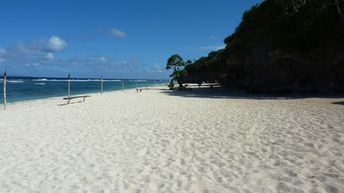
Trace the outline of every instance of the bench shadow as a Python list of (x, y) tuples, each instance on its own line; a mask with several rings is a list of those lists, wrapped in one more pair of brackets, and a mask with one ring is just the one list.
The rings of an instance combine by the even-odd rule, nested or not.
[(65, 103), (59, 104), (56, 106), (64, 106), (71, 105), (75, 104), (84, 103), (83, 101), (78, 101), (76, 102)]
[(231, 88), (215, 87), (211, 89), (209, 88), (193, 88), (190, 90), (171, 90), (165, 89), (160, 91), (163, 93), (170, 96), (174, 96), (190, 98), (203, 98), (226, 99), (251, 99), (266, 100), (270, 99), (279, 100), (298, 99), (313, 98), (344, 98), (344, 95), (304, 95), (298, 94), (300, 95), (294, 94), (284, 95), (262, 94), (251, 94), (241, 90)]
[(331, 104), (340, 105), (344, 105), (344, 101), (340, 101), (338, 102), (334, 102)]

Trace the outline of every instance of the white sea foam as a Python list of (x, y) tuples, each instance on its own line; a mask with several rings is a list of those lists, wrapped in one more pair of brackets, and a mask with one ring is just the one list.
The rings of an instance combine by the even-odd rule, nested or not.
[(47, 81), (49, 80), (44, 78), (42, 79), (35, 79), (32, 81)]
[(121, 80), (102, 80), (105, 82), (121, 82)]
[[(36, 79), (32, 81), (41, 82), (66, 82), (69, 80), (67, 79)], [(69, 81), (74, 82), (100, 82), (100, 79), (72, 79)], [(121, 80), (102, 80), (105, 82), (121, 82)]]
[(7, 80), (8, 83), (18, 83), (19, 84), (20, 83), (24, 83), (24, 80)]
[(64, 79), (35, 79), (32, 81), (39, 82), (64, 82), (68, 80)]

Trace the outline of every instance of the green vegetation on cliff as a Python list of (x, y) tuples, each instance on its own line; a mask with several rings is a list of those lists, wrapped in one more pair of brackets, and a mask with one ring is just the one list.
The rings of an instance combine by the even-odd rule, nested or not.
[(251, 92), (278, 93), (288, 93), (292, 92), (309, 93), (335, 92), (344, 94), (344, 0), (265, 0), (244, 13), (242, 21), (234, 33), (225, 39), (226, 49), (212, 52), (208, 55), (186, 65), (183, 77), (183, 82), (211, 82), (218, 81), (226, 85), (244, 89)]

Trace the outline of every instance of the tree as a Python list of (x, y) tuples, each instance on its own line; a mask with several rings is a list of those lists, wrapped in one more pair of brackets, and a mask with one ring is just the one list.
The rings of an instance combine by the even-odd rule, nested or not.
[(344, 23), (344, 14), (342, 8), (343, 6), (344, 8), (344, 1), (342, 0), (334, 0), (335, 5), (337, 10), (337, 12), (342, 22)]
[(344, 93), (344, 0), (264, 0), (244, 13), (242, 20), (234, 33), (225, 39), (226, 47), (222, 50), (209, 53), (209, 55), (187, 64), (184, 68), (186, 72), (182, 79), (186, 82), (221, 82), (222, 84), (252, 92), (275, 93), (329, 93), (333, 92)]
[(182, 83), (182, 78), (185, 74), (186, 72), (184, 69), (185, 65), (186, 65), (182, 57), (177, 54), (175, 54), (170, 57), (167, 62), (166, 67), (167, 70), (173, 69), (173, 73), (169, 76), (172, 77), (171, 82), (172, 84), (174, 80), (178, 83), (180, 87), (183, 87)]

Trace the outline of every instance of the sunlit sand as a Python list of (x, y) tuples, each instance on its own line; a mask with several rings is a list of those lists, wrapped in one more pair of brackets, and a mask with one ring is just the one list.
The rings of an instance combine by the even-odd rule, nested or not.
[(340, 192), (344, 190), (344, 107), (341, 103), (344, 99), (309, 98), (291, 99), (264, 99), (226, 96), (216, 97), (194, 94), (176, 93), (166, 90), (144, 90), (142, 94), (130, 89), (124, 93), (117, 92), (94, 94), (83, 103), (75, 102), (67, 106), (61, 98), (54, 98), (9, 104), (6, 111), (0, 109), (0, 192), (145, 192), (149, 193), (160, 192), (196, 193), (255, 192)]

